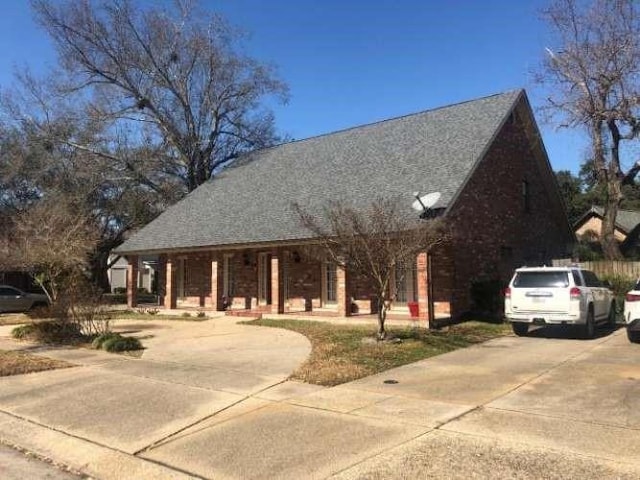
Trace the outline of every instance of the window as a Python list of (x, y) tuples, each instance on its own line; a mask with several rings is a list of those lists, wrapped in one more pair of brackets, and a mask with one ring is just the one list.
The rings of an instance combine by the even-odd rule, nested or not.
[(10, 287), (0, 287), (0, 296), (17, 296), (21, 294), (21, 292), (17, 290)]
[(258, 256), (258, 302), (262, 305), (270, 303), (270, 293), (271, 271), (271, 267), (270, 263), (271, 257), (268, 253), (260, 253)]
[(395, 301), (400, 304), (404, 304), (415, 301), (417, 288), (416, 283), (416, 266), (415, 261), (412, 266), (401, 265), (397, 265), (392, 280), (392, 294), (395, 295)]
[(576, 286), (583, 286), (582, 280), (577, 270), (572, 270), (572, 275)]
[(510, 261), (512, 260), (513, 256), (513, 251), (512, 247), (506, 246), (501, 246), (500, 249), (500, 256), (501, 260)]
[(327, 262), (322, 265), (322, 288), (323, 304), (337, 304), (337, 268), (336, 264)]
[[(178, 298), (185, 298), (186, 296), (187, 286), (189, 285), (188, 276), (188, 263), (187, 259), (183, 257), (178, 259), (177, 292)], [(139, 284), (139, 277), (138, 279), (137, 279)]]
[(589, 287), (601, 287), (602, 285), (600, 281), (594, 273), (590, 271), (584, 270), (582, 271), (586, 286)]
[(531, 196), (529, 183), (527, 180), (523, 180), (522, 185), (523, 207), (525, 213), (531, 213), (530, 196)]
[(530, 272), (518, 272), (513, 282), (513, 287), (516, 288), (564, 288), (569, 286), (568, 272), (564, 271), (553, 271), (541, 272), (532, 271)]
[(286, 303), (289, 297), (289, 262), (286, 257), (283, 259), (282, 272), (283, 277), (282, 282), (283, 293), (282, 295), (285, 302)]
[(225, 254), (223, 258), (223, 296), (228, 299), (233, 297), (235, 288), (234, 287), (233, 257), (233, 254)]

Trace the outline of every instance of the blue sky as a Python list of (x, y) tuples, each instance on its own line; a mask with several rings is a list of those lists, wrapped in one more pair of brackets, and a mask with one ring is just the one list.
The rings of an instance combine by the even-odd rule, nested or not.
[[(539, 10), (547, 4), (547, 0), (453, 0), (436, 2), (431, 0), (370, 0), (366, 2), (351, 0), (219, 0), (202, 2), (203, 6), (220, 12), (231, 22), (251, 33), (245, 43), (245, 50), (254, 57), (276, 65), (281, 77), (290, 87), (291, 98), (287, 105), (275, 107), (278, 129), (298, 139), (519, 88), (526, 88), (534, 109), (544, 105), (544, 90), (534, 83), (532, 73), (542, 60), (545, 46), (552, 46), (552, 39), (539, 16)], [(39, 72), (56, 61), (46, 36), (32, 21), (27, 0), (2, 3), (0, 14), (0, 88), (11, 85), (13, 67), (27, 64)], [(576, 170), (585, 155), (587, 142), (581, 132), (557, 130), (554, 125), (543, 123), (541, 114), (536, 114), (553, 168)]]

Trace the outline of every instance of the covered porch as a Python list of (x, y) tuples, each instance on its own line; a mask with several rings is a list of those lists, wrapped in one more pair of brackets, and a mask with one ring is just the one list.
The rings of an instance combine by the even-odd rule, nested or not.
[[(244, 248), (163, 253), (158, 256), (158, 268), (159, 304), (166, 309), (192, 309), (220, 311), (238, 315), (248, 314), (293, 315), (309, 317), (361, 317), (375, 315), (379, 304), (369, 280), (331, 262), (318, 260), (318, 255), (309, 255), (306, 247), (280, 246), (268, 248)], [(406, 265), (394, 272), (389, 293), (393, 300), (388, 316), (389, 320), (398, 319), (433, 320), (437, 317), (449, 316), (450, 301), (435, 301), (433, 278), (433, 260), (430, 253), (419, 253), (412, 265)], [(138, 255), (129, 255), (127, 273), (131, 279), (138, 278)], [(137, 290), (129, 288), (127, 292), (128, 307), (132, 308), (138, 305)]]

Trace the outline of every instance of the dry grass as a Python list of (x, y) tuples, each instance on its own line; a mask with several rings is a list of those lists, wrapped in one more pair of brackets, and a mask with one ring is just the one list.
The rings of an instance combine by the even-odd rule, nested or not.
[(74, 366), (73, 364), (66, 362), (45, 357), (34, 355), (28, 353), (15, 351), (6, 351), (0, 350), (0, 377), (4, 376), (17, 375), (42, 371), (62, 368), (66, 368)]
[(7, 325), (17, 325), (21, 324), (30, 323), (33, 321), (30, 317), (23, 313), (5, 313), (0, 315), (0, 326)]
[(387, 327), (388, 337), (397, 341), (376, 342), (374, 338), (375, 326), (359, 326), (337, 325), (329, 323), (291, 320), (265, 320), (244, 322), (253, 325), (259, 325), (289, 329), (305, 335), (312, 342), (312, 352), (308, 359), (292, 374), (291, 378), (308, 383), (331, 386), (347, 382), (426, 358), (461, 348), (511, 333), (510, 325), (476, 322), (468, 322), (440, 331), (429, 331), (425, 329), (412, 327)]

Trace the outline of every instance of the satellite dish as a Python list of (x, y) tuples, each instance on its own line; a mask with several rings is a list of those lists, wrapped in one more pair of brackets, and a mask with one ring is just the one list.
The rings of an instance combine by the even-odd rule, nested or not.
[(414, 196), (416, 199), (412, 204), (413, 209), (419, 212), (423, 212), (429, 209), (435, 205), (441, 196), (441, 192), (434, 192), (420, 196), (419, 192), (414, 192)]

